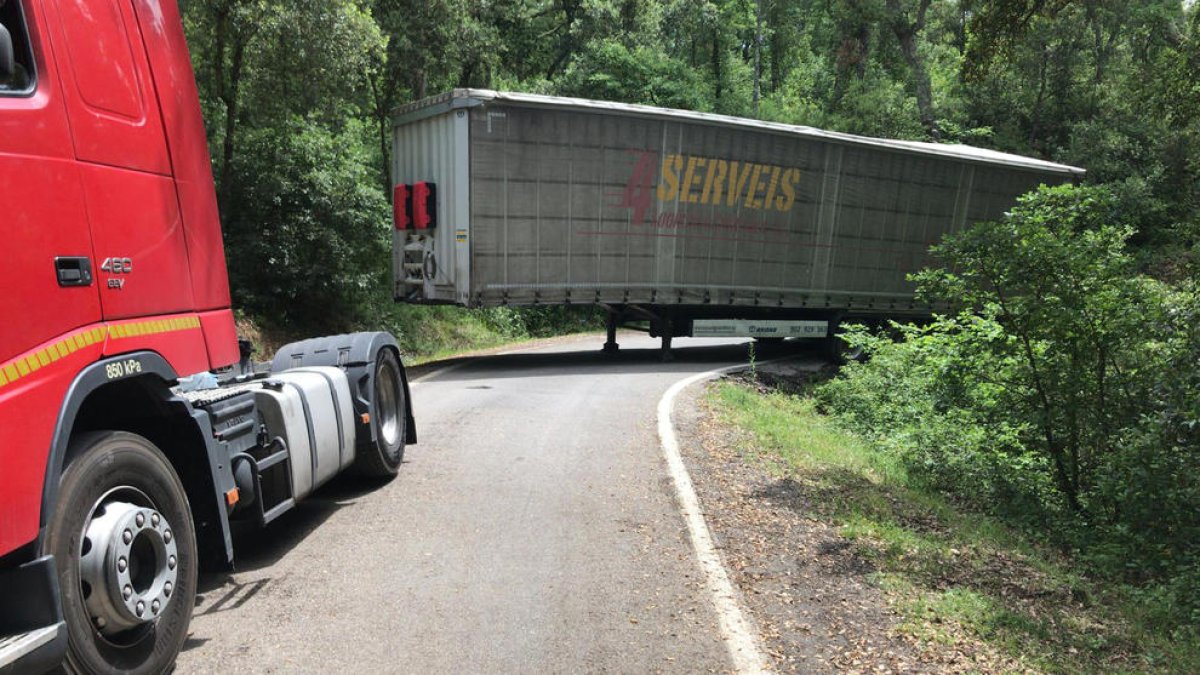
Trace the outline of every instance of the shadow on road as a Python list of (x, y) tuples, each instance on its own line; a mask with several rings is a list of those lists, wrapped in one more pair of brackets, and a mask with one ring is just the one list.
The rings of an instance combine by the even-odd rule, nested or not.
[(746, 342), (732, 344), (677, 346), (672, 349), (672, 361), (663, 362), (659, 348), (623, 348), (616, 354), (604, 354), (592, 344), (582, 345), (575, 351), (500, 354), (446, 362), (445, 366), (463, 365), (443, 372), (435, 371), (430, 381), (464, 381), (488, 378), (526, 378), (577, 374), (591, 377), (651, 372), (672, 373), (695, 373), (695, 364), (710, 364), (714, 367), (737, 363), (750, 363), (752, 347), (754, 361), (762, 361), (779, 358), (817, 356), (820, 344), (813, 340), (789, 340), (778, 344)]
[[(265, 531), (248, 524), (236, 523), (234, 529), (235, 568), (233, 572), (202, 572), (199, 577), (194, 615), (198, 616), (236, 609), (243, 605), (272, 583), (273, 577), (264, 577), (240, 582), (235, 575), (268, 568), (277, 563), (340, 509), (354, 505), (356, 498), (385, 487), (387, 483), (350, 476), (339, 476), (268, 526), (271, 536), (262, 536)], [(206, 640), (189, 639), (182, 650), (186, 651), (202, 645)]]

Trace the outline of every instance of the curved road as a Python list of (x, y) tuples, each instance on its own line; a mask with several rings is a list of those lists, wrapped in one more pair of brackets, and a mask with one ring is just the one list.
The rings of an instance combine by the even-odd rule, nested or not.
[(237, 572), (203, 576), (191, 636), (178, 662), (179, 672), (405, 672), (728, 671), (732, 666), (677, 506), (656, 433), (656, 404), (670, 385), (694, 373), (747, 361), (743, 341), (678, 340), (674, 363), (659, 363), (656, 339), (622, 333), (620, 354), (611, 358), (599, 353), (602, 337), (579, 338), (539, 349), (471, 359), (424, 376), (412, 389), (421, 443), (409, 447), (399, 478), (381, 487), (338, 479), (266, 530), (239, 535)]

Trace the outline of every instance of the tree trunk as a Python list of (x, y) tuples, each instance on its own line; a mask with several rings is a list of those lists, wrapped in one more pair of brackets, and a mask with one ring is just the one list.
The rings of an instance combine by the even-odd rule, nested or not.
[(577, 18), (577, 13), (581, 6), (580, 0), (560, 0), (564, 18), (563, 34), (560, 43), (559, 54), (549, 68), (546, 74), (546, 79), (552, 79), (558, 71), (572, 56), (575, 49), (574, 39), (571, 32)]
[(763, 40), (762, 27), (762, 0), (756, 0), (756, 20), (754, 54), (754, 75), (753, 98), (753, 111), (756, 118), (759, 113), (759, 105), (761, 94), (761, 56)]
[(715, 100), (720, 101), (722, 94), (722, 75), (721, 68), (720, 35), (718, 27), (713, 29), (711, 60), (714, 82), (715, 84)]
[(899, 42), (903, 56), (910, 70), (913, 87), (915, 91), (920, 120), (928, 136), (935, 141), (941, 140), (941, 136), (933, 106), (931, 81), (929, 73), (919, 52), (918, 37), (925, 25), (926, 14), (931, 0), (920, 0), (915, 20), (910, 21), (900, 5), (900, 0), (886, 0), (892, 30)]
[(225, 108), (224, 133), (222, 148), (222, 159), (218, 199), (219, 211), (223, 219), (227, 218), (232, 186), (232, 164), (235, 151), (235, 143), (239, 111), (240, 84), (246, 44), (240, 38), (233, 51), (228, 81), (221, 98)]
[(380, 154), (382, 187), (390, 202), (392, 185), (391, 176), (390, 148), (391, 142), (391, 112), (395, 99), (395, 89), (394, 80), (388, 77), (386, 70), (378, 77), (369, 78), (377, 128)]

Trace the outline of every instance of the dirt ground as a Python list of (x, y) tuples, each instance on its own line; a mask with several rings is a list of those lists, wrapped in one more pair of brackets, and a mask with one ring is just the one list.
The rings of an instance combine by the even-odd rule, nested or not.
[[(873, 565), (855, 553), (850, 541), (840, 535), (836, 526), (819, 518), (803, 485), (773, 474), (759, 461), (744, 454), (752, 439), (739, 430), (723, 423), (705, 400), (706, 387), (693, 387), (680, 398), (674, 411), (683, 453), (715, 540), (778, 672), (828, 673), (915, 672), (965, 672), (992, 669), (955, 649), (923, 644), (895, 630), (899, 619), (881, 590), (871, 580)], [(778, 386), (800, 373), (783, 373)]]

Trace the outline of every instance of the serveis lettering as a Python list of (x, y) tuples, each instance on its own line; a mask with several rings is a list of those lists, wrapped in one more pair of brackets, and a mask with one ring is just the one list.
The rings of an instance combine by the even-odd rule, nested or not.
[(662, 204), (697, 204), (741, 210), (745, 209), (784, 213), (789, 212), (795, 204), (797, 187), (802, 174), (799, 169), (749, 162), (731, 161), (707, 157), (673, 154), (662, 157), (654, 151), (638, 150), (630, 178), (619, 198), (618, 206), (631, 209), (632, 222), (639, 225), (649, 222), (654, 202)]
[(661, 166), (661, 179), (657, 187), (657, 197), (660, 202), (669, 202), (677, 199), (682, 203), (721, 206), (741, 206), (745, 208), (789, 212), (795, 202), (796, 190), (801, 174), (799, 169), (771, 165), (686, 155), (666, 155)]

